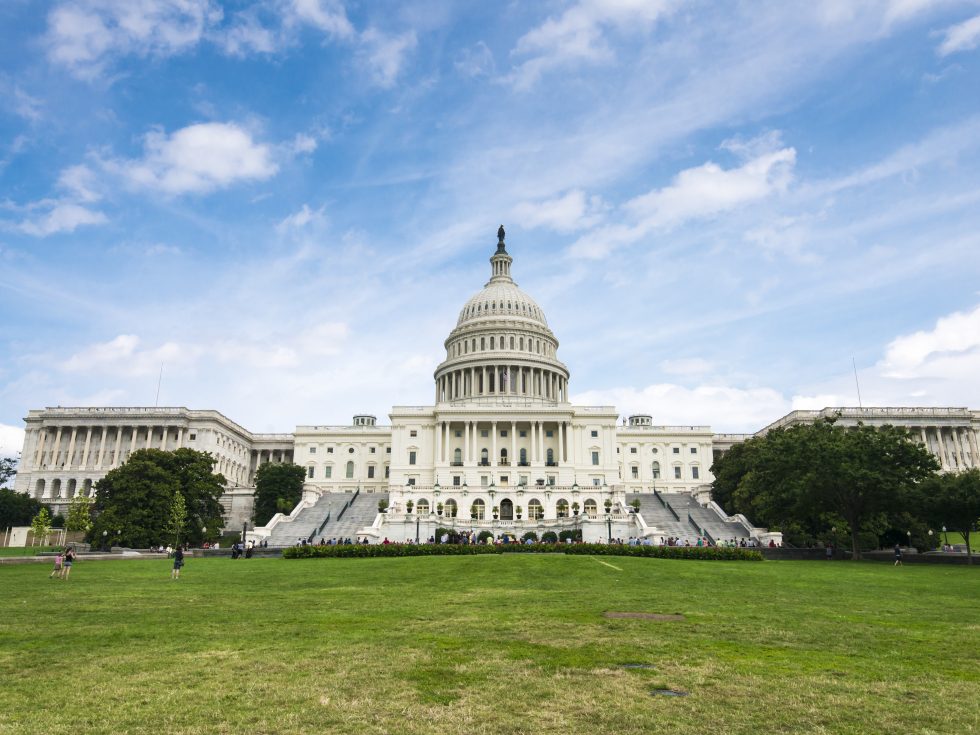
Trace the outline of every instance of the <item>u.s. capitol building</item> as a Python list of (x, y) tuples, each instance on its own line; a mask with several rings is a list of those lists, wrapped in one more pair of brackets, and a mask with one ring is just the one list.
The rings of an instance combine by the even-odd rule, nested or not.
[[(228, 525), (239, 528), (251, 518), (255, 471), (264, 462), (293, 462), (306, 468), (305, 497), (290, 515), (277, 515), (268, 526), (249, 531), (253, 537), (284, 545), (305, 538), (361, 536), (373, 541), (428, 537), (439, 526), (507, 532), (580, 530), (587, 541), (612, 537), (755, 538), (764, 543), (780, 536), (752, 526), (743, 516), (729, 517), (709, 499), (713, 456), (752, 435), (713, 434), (709, 426), (656, 426), (649, 415), (633, 415), (621, 424), (615, 406), (573, 406), (568, 399), (570, 372), (558, 357), (559, 344), (538, 304), (515, 284), (501, 227), (487, 285), (467, 301), (445, 343), (446, 359), (435, 369), (434, 405), (392, 407), (389, 426), (378, 426), (373, 415), (356, 416), (349, 426), (297, 426), (293, 434), (254, 434), (216, 411), (179, 408), (51, 408), (29, 411), (16, 489), (61, 509), (77, 494), (93, 495), (95, 482), (138, 449), (188, 447), (210, 452), (229, 485), (223, 499)], [(844, 423), (904, 425), (935, 454), (945, 470), (980, 466), (978, 443), (980, 412), (962, 408), (848, 408), (793, 412), (758, 432), (834, 414)], [(386, 513), (377, 512), (380, 499), (390, 502)]]

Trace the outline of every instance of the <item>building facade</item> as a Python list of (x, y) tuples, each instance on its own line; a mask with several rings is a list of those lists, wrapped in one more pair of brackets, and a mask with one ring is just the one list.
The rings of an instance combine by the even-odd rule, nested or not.
[(293, 434), (253, 434), (216, 411), (179, 408), (51, 408), (29, 411), (16, 489), (62, 510), (75, 494), (93, 495), (97, 481), (139, 448), (173, 449), (188, 447), (212, 453), (229, 486), (223, 499), (227, 523), (235, 528), (250, 520), (256, 468), (265, 462), (294, 462), (307, 470), (304, 498), (297, 510), (256, 531), (260, 539), (291, 523), (329, 494), (384, 496), (391, 506), (360, 532), (375, 540), (409, 538), (420, 532), (420, 522), (476, 527), (493, 520), (514, 528), (561, 528), (597, 522), (591, 533), (610, 535), (615, 519), (617, 536), (651, 535), (659, 532), (627, 507), (631, 498), (671, 496), (687, 496), (709, 504), (712, 460), (738, 442), (776, 428), (836, 415), (841, 422), (905, 425), (939, 458), (945, 471), (980, 466), (978, 447), (980, 412), (962, 408), (850, 408), (792, 412), (754, 435), (714, 434), (709, 426), (657, 426), (650, 415), (633, 415), (622, 423), (614, 406), (575, 406), (568, 399), (570, 371), (558, 357), (559, 342), (539, 305), (517, 286), (511, 275), (512, 260), (500, 228), (487, 284), (465, 303), (445, 343), (445, 359), (435, 368), (433, 405), (392, 407), (389, 426), (380, 426), (373, 415), (357, 415), (350, 426), (297, 426)]

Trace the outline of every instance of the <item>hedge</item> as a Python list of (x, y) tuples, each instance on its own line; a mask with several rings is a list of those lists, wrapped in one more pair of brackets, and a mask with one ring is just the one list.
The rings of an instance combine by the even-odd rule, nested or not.
[(477, 544), (473, 545), (451, 544), (366, 544), (322, 546), (311, 545), (283, 548), (283, 557), (288, 559), (307, 558), (361, 558), (472, 555), (514, 553), (561, 553), (573, 555), (596, 555), (645, 557), (675, 559), (763, 561), (762, 553), (756, 550), (736, 547), (635, 546), (598, 544), (511, 544), (495, 545)]

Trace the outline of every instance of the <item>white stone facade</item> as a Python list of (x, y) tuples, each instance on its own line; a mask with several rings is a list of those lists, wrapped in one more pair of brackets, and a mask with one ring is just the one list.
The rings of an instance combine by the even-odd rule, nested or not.
[[(414, 539), (417, 526), (468, 524), (473, 528), (581, 527), (586, 535), (643, 535), (642, 518), (631, 517), (626, 505), (635, 493), (686, 493), (708, 504), (712, 458), (752, 435), (713, 434), (709, 426), (661, 426), (645, 415), (634, 415), (621, 425), (614, 406), (573, 406), (568, 399), (570, 371), (557, 357), (559, 344), (540, 307), (513, 282), (501, 227), (487, 285), (466, 303), (445, 343), (446, 359), (435, 369), (435, 403), (427, 406), (394, 406), (390, 426), (378, 426), (374, 416), (362, 415), (346, 426), (298, 426), (292, 434), (253, 434), (216, 411), (179, 408), (50, 408), (28, 412), (23, 450), (15, 487), (61, 510), (74, 494), (92, 495), (94, 484), (137, 449), (188, 447), (212, 453), (229, 486), (223, 502), (229, 527), (238, 528), (251, 514), (255, 470), (264, 462), (294, 462), (307, 470), (304, 504), (311, 507), (323, 493), (388, 493), (390, 512), (378, 516), (371, 535)], [(948, 470), (980, 466), (978, 447), (979, 412), (961, 408), (872, 408), (795, 411), (758, 432), (836, 414), (843, 423), (895, 424), (909, 427)]]

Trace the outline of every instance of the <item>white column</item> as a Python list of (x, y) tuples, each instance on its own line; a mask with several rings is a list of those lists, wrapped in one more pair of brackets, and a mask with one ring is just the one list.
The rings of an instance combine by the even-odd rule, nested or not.
[(53, 448), (51, 465), (56, 468), (59, 467), (60, 452), (62, 431), (62, 427), (58, 426), (56, 434), (55, 443)]
[(103, 463), (108, 427), (104, 425), (101, 429), (101, 435), (99, 448), (97, 457), (96, 468), (100, 470), (103, 468)]
[(162, 437), (161, 450), (166, 451), (168, 443), (169, 437), (169, 426), (165, 425), (161, 427), (163, 432)]
[(564, 454), (564, 421), (558, 423), (558, 459), (559, 463), (564, 464), (566, 460)]
[(978, 445), (976, 432), (972, 427), (967, 430), (967, 438), (971, 449), (972, 459), (972, 465), (975, 467), (980, 467), (980, 453), (978, 453)]
[(543, 464), (546, 460), (544, 437), (545, 433), (545, 424), (543, 420), (539, 426), (538, 434), (539, 448), (539, 459)]
[(82, 465), (81, 466), (83, 470), (88, 468), (92, 431), (93, 427), (90, 425), (87, 429), (87, 433), (83, 451)]
[(37, 469), (41, 469), (42, 464), (44, 461), (44, 447), (47, 434), (48, 433), (46, 428), (42, 426), (38, 431), (40, 434), (35, 454), (34, 467)]
[(533, 421), (530, 424), (530, 461), (532, 465), (538, 461), (537, 452), (536, 430), (537, 422)]
[(962, 470), (964, 466), (964, 461), (960, 446), (959, 435), (959, 428), (951, 428), (950, 431), (953, 448), (957, 463), (957, 469)]
[(491, 455), (491, 466), (496, 466), (499, 461), (499, 457), (497, 451), (497, 422), (492, 420), (491, 425), (492, 442)]
[(464, 465), (470, 463), (470, 422), (465, 420), (464, 425), (463, 440), (464, 438), (464, 448), (463, 457)]
[(516, 466), (518, 461), (516, 446), (516, 441), (517, 425), (516, 421), (511, 421), (510, 427), (511, 447), (510, 455), (509, 459), (512, 466)]

